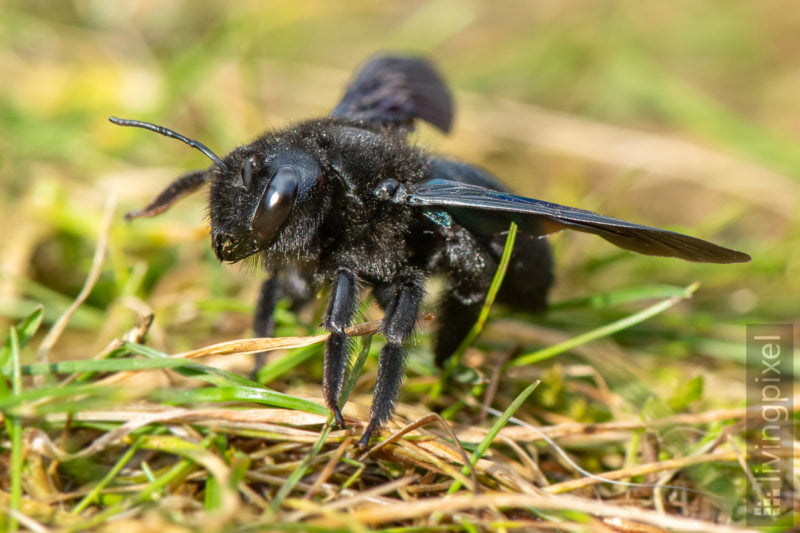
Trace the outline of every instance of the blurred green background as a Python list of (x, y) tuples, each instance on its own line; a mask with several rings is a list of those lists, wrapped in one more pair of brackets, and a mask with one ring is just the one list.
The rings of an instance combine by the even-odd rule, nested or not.
[[(694, 299), (618, 338), (652, 354), (655, 366), (667, 356), (734, 370), (744, 355), (744, 323), (795, 321), (800, 291), (800, 227), (796, 214), (800, 174), (800, 11), (779, 0), (635, 1), (488, 2), (457, 0), (422, 0), (395, 2), (132, 0), (4, 1), (0, 21), (0, 233), (0, 320), (11, 323), (42, 302), (51, 322), (78, 293), (89, 268), (104, 204), (111, 194), (119, 200), (109, 255), (100, 281), (52, 356), (87, 358), (129, 326), (144, 303), (157, 311), (150, 342), (170, 352), (247, 334), (259, 276), (250, 270), (218, 265), (209, 250), (203, 194), (197, 194), (160, 218), (124, 223), (122, 214), (147, 202), (178, 173), (208, 165), (202, 155), (176, 142), (138, 130), (116, 128), (105, 120), (111, 115), (155, 121), (201, 141), (221, 155), (269, 128), (329, 112), (350, 75), (371, 53), (384, 50), (411, 51), (432, 57), (453, 87), (458, 111), (453, 134), (446, 138), (429, 128), (421, 128), (417, 142), (487, 167), (523, 194), (690, 233), (752, 254), (754, 261), (745, 265), (698, 265), (625, 253), (592, 236), (563, 234), (552, 238), (559, 265), (554, 302), (648, 284), (703, 284)], [(575, 334), (631, 312), (625, 308), (553, 311), (546, 323)]]

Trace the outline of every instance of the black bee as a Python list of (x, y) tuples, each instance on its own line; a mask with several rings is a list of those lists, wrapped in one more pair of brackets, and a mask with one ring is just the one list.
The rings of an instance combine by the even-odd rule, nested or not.
[(693, 237), (619, 220), (579, 209), (510, 194), (492, 175), (476, 166), (430, 153), (406, 140), (417, 119), (426, 121), (447, 133), (454, 113), (450, 93), (436, 70), (423, 58), (379, 55), (368, 61), (352, 82), (330, 116), (300, 122), (264, 134), (220, 158), (202, 144), (160, 126), (135, 120), (109, 119), (116, 124), (148, 129), (180, 140), (201, 151), (214, 162), (208, 169), (190, 172), (176, 179), (146, 208), (127, 214), (127, 219), (159, 215), (180, 198), (208, 183), (212, 246), (219, 261), (236, 262), (257, 253), (268, 276), (262, 287), (255, 315), (255, 334), (269, 337), (273, 328), (273, 312), (277, 301), (285, 297), (298, 305), (310, 299), (322, 285), (331, 287), (322, 326), (331, 333), (325, 348), (323, 386), (324, 398), (339, 425), (345, 424), (337, 401), (348, 361), (349, 338), (344, 330), (351, 324), (362, 286), (368, 285), (384, 313), (380, 330), (386, 341), (381, 352), (369, 423), (359, 444), (366, 445), (374, 431), (391, 416), (399, 393), (406, 355), (404, 343), (415, 327), (428, 278), (440, 274), (446, 282), (439, 306), (439, 329), (435, 345), (435, 362), (441, 366), (460, 344), (476, 320), (497, 265), (510, 221), (518, 223), (520, 231), (498, 302), (523, 311), (543, 312), (553, 280), (551, 252), (543, 236), (565, 229), (593, 233), (622, 248), (649, 255), (668, 256), (699, 262), (729, 263), (749, 261), (749, 256)]

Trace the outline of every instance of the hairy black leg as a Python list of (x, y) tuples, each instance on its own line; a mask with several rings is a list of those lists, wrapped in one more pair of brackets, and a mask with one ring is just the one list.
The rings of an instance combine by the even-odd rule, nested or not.
[[(255, 312), (253, 326), (255, 337), (269, 337), (273, 335), (275, 323), (274, 318), (274, 311), (278, 301), (282, 296), (281, 284), (278, 276), (274, 276), (263, 282), (260, 290)], [(266, 352), (261, 352), (255, 355), (255, 360), (254, 367), (251, 373), (251, 378), (255, 379), (258, 372), (263, 366), (266, 360)]]
[(472, 293), (470, 297), (466, 298), (454, 291), (446, 294), (440, 303), (438, 320), (439, 326), (435, 344), (435, 364), (441, 369), (449, 357), (456, 351), (475, 323), (485, 299), (485, 290), (479, 290)]
[(341, 388), (345, 369), (348, 363), (349, 338), (344, 329), (349, 325), (356, 308), (358, 292), (354, 273), (350, 269), (340, 268), (337, 272), (332, 289), (328, 306), (323, 321), (323, 327), (331, 332), (325, 348), (323, 381), (323, 392), (326, 403), (333, 413), (337, 425), (344, 426), (344, 421), (338, 402), (338, 398)]
[(208, 170), (199, 170), (190, 172), (181, 176), (172, 182), (148, 205), (144, 208), (132, 211), (125, 215), (126, 220), (142, 217), (152, 217), (160, 214), (167, 210), (177, 201), (183, 197), (193, 192), (203, 185), (208, 179)]
[(285, 270), (283, 285), (284, 294), (291, 299), (290, 310), (296, 311), (314, 297), (315, 292), (312, 280), (312, 274), (295, 267), (290, 267)]
[[(497, 302), (508, 306), (516, 310), (534, 313), (540, 313), (546, 310), (548, 292), (554, 281), (552, 255), (547, 241), (524, 233), (518, 233), (515, 245), (506, 275), (497, 297)], [(498, 241), (498, 254), (502, 249), (502, 244)]]
[[(501, 256), (505, 242), (505, 236), (475, 239), (474, 234), (468, 238), (456, 233), (453, 237), (453, 245), (461, 247), (461, 253), (454, 255), (448, 265), (448, 281), (439, 308), (439, 329), (436, 340), (435, 359), (437, 366), (442, 367), (447, 360), (458, 348), (476, 322)], [(530, 312), (541, 312), (546, 309), (547, 293), (553, 282), (552, 259), (549, 246), (546, 240), (519, 233), (515, 245), (506, 275), (497, 297), (497, 302), (519, 310)]]
[[(255, 337), (273, 337), (275, 327), (274, 312), (278, 301), (285, 297), (291, 299), (290, 308), (296, 311), (313, 297), (314, 292), (309, 274), (294, 267), (290, 267), (286, 269), (274, 272), (270, 278), (264, 281), (261, 287), (255, 311), (253, 325)], [(251, 373), (251, 378), (255, 378), (259, 370), (265, 364), (266, 352), (256, 354), (254, 367)]]
[(393, 302), (396, 290), (394, 285), (387, 283), (380, 283), (373, 286), (372, 293), (381, 309), (386, 310)]
[(275, 308), (283, 293), (279, 279), (275, 277), (263, 281), (259, 294), (254, 317), (253, 326), (255, 337), (268, 337), (273, 335), (275, 326), (274, 313)]
[(378, 367), (377, 377), (369, 423), (358, 445), (365, 448), (368, 444), (371, 436), (392, 414), (398, 397), (404, 372), (406, 353), (403, 343), (413, 331), (418, 315), (420, 305), (424, 296), (423, 283), (395, 284), (393, 297), (389, 298), (387, 292), (382, 291), (382, 296), (385, 296), (385, 312), (381, 327), (386, 343), (381, 352)]

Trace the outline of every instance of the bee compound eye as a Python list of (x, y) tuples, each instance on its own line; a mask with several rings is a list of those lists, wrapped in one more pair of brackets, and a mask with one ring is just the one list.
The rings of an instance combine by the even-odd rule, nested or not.
[(270, 182), (260, 200), (252, 222), (252, 229), (255, 235), (262, 241), (270, 241), (284, 224), (293, 206), (298, 191), (299, 177), (298, 171), (293, 167), (281, 167)]

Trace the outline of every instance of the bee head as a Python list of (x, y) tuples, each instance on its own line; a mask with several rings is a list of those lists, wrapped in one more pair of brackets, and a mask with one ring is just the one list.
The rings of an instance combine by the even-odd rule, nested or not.
[[(323, 184), (322, 171), (317, 161), (305, 151), (282, 143), (279, 136), (265, 136), (250, 145), (238, 148), (222, 159), (203, 144), (162, 126), (142, 121), (109, 117), (112, 123), (122, 126), (137, 127), (177, 139), (200, 151), (214, 163), (207, 171), (176, 180), (146, 208), (128, 214), (127, 218), (156, 215), (166, 210), (178, 199), (194, 190), (207, 181), (211, 182), (209, 202), (213, 250), (220, 261), (236, 262), (258, 252), (272, 250), (279, 253), (296, 252), (306, 246), (314, 233), (308, 222), (302, 223), (302, 215), (315, 214), (315, 206), (306, 202), (314, 189)], [(300, 203), (304, 206), (304, 213), (297, 213)]]
[(264, 149), (263, 143), (255, 143), (231, 153), (224, 161), (226, 169), (219, 172), (212, 180), (209, 203), (212, 232), (212, 243), (215, 253), (220, 260), (234, 262), (271, 247), (281, 239), (281, 232), (287, 227), (300, 202), (307, 198), (312, 188), (320, 182), (322, 174), (318, 163), (309, 155), (301, 151), (278, 147)]

